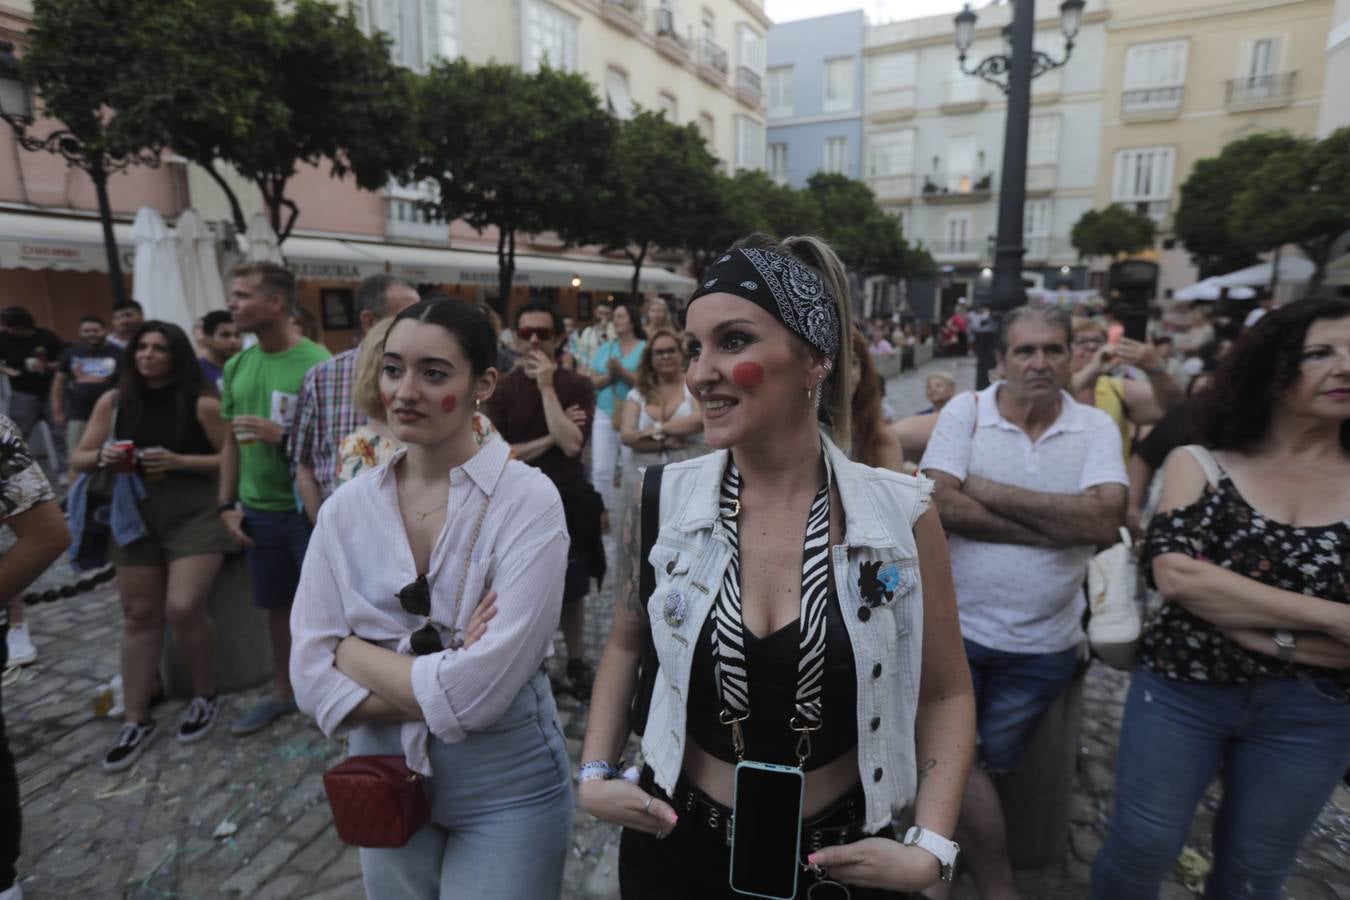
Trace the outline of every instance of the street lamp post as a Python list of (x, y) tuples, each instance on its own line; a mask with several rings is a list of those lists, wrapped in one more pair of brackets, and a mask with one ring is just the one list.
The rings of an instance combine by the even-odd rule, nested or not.
[(10, 125), (20, 146), (28, 152), (43, 151), (58, 154), (70, 165), (86, 172), (94, 183), (102, 228), (105, 252), (114, 303), (127, 299), (120, 258), (114, 234), (108, 188), (108, 175), (134, 165), (159, 165), (158, 153), (148, 149), (122, 154), (91, 150), (78, 135), (68, 129), (60, 129), (40, 138), (31, 136), (26, 132), (35, 122), (32, 87), (24, 78), (12, 43), (0, 41), (0, 119)]
[(984, 58), (972, 68), (967, 68), (966, 57), (973, 42), (977, 17), (968, 4), (955, 18), (956, 42), (961, 71), (996, 85), (1008, 97), (992, 289), (992, 318), (976, 336), (977, 369), (976, 386), (981, 389), (988, 385), (988, 374), (995, 364), (995, 345), (1001, 316), (1027, 301), (1022, 279), (1024, 209), (1031, 81), (1040, 75), (1064, 65), (1070, 57), (1086, 0), (1063, 0), (1060, 6), (1061, 28), (1065, 38), (1065, 55), (1059, 61), (1033, 48), (1035, 0), (1014, 0), (1012, 25), (1004, 29), (1006, 52)]

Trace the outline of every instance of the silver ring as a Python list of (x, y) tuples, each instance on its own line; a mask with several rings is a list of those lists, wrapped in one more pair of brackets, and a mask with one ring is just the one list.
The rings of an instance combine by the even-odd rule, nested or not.
[(655, 799), (654, 795), (649, 797), (645, 805), (643, 810), (644, 814), (649, 813), (651, 807)]

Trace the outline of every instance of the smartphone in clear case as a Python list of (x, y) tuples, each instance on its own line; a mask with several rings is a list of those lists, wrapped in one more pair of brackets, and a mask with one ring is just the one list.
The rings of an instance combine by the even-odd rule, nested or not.
[(737, 764), (735, 773), (729, 885), (736, 893), (775, 900), (791, 900), (796, 894), (799, 865), (798, 858), (804, 797), (804, 773), (800, 768), (748, 761)]

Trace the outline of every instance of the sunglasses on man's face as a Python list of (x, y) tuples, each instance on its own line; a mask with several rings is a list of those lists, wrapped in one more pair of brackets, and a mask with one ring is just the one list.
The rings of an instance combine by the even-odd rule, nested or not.
[(542, 342), (553, 340), (555, 333), (551, 327), (517, 327), (517, 334), (521, 340), (527, 342), (536, 337)]
[(411, 648), (414, 654), (418, 656), (439, 652), (444, 649), (440, 636), (429, 620), (431, 605), (430, 589), (425, 575), (419, 575), (415, 581), (402, 588), (397, 594), (401, 606), (407, 613), (428, 619), (422, 626), (411, 634)]

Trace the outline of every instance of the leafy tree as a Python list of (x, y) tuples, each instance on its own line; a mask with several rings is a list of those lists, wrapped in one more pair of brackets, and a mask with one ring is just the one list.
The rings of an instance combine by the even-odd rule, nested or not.
[(696, 270), (700, 272), (736, 240), (757, 232), (782, 237), (810, 232), (819, 218), (814, 199), (809, 193), (779, 184), (761, 170), (740, 170), (733, 176), (717, 175), (718, 192), (722, 199), (721, 208), (710, 210), (710, 216), (699, 232), (700, 240), (693, 246)]
[(1256, 250), (1231, 228), (1231, 212), (1234, 199), (1250, 174), (1261, 166), (1270, 156), (1295, 146), (1298, 140), (1286, 133), (1266, 133), (1254, 135), (1227, 143), (1219, 155), (1198, 161), (1180, 189), (1180, 202), (1174, 218), (1174, 231), (1184, 244), (1203, 277), (1220, 274), (1250, 265), (1257, 261)]
[(1300, 139), (1286, 150), (1273, 154), (1248, 177), (1244, 188), (1233, 201), (1229, 227), (1241, 238), (1258, 250), (1273, 250), (1290, 243), (1298, 245), (1316, 268), (1309, 287), (1316, 289), (1321, 285), (1333, 243), (1350, 228), (1350, 130), (1349, 126), (1337, 130), (1322, 140)]
[(641, 268), (649, 250), (655, 247), (681, 249), (699, 245), (704, 224), (722, 210), (715, 157), (708, 149), (702, 135), (693, 124), (681, 126), (668, 122), (661, 113), (640, 110), (635, 116), (618, 124), (613, 163), (605, 190), (596, 194), (594, 231), (590, 238), (610, 250), (621, 250), (634, 266), (630, 294), (637, 297)]
[(240, 200), (219, 168), (227, 163), (259, 187), (274, 230), (283, 242), (293, 228), (300, 211), (285, 189), (301, 164), (329, 163), (332, 177), (353, 176), (360, 187), (375, 190), (413, 163), (412, 74), (390, 61), (387, 37), (364, 35), (346, 7), (317, 0), (297, 0), (282, 9), (271, 0), (180, 0), (159, 5), (155, 15), (139, 22), (128, 19), (154, 49), (161, 75), (137, 85), (145, 95), (130, 111), (140, 130), (155, 136), (204, 169), (226, 193), (236, 228), (246, 228)]
[(1156, 225), (1153, 220), (1142, 214), (1118, 205), (1112, 205), (1100, 210), (1090, 210), (1084, 213), (1072, 228), (1070, 238), (1081, 259), (1093, 256), (1107, 256), (1112, 257), (1137, 253), (1152, 246), (1156, 236)]
[(907, 263), (911, 262), (910, 249), (902, 234), (898, 220), (882, 211), (877, 205), (872, 191), (862, 182), (840, 174), (815, 173), (808, 181), (807, 191), (814, 198), (818, 216), (818, 232), (832, 244), (844, 263), (864, 276), (883, 275), (899, 278), (911, 274), (907, 269)]
[(514, 67), (495, 63), (478, 66), (459, 60), (437, 65), (420, 84), (417, 124), (421, 149), (413, 173), (419, 179), (434, 179), (440, 190), (435, 209), (447, 219), (461, 218), (479, 231), (493, 226), (498, 230), (498, 310), (503, 313), (514, 280), (516, 234), (555, 231), (568, 240), (582, 240), (593, 223), (589, 195), (610, 178), (616, 122), (604, 111), (589, 83), (581, 76), (546, 68), (529, 75)]
[(34, 0), (33, 23), (27, 35), (30, 42), (20, 66), (21, 75), (40, 96), (45, 116), (59, 121), (41, 148), (62, 156), (69, 165), (87, 173), (95, 187), (112, 290), (116, 301), (126, 298), (119, 253), (112, 230), (112, 216), (107, 187), (109, 175), (136, 164), (157, 165), (159, 146), (122, 113), (134, 95), (133, 85), (153, 82), (158, 76), (151, 69), (154, 60), (140, 34), (127, 24), (155, 14), (157, 4), (150, 0)]

